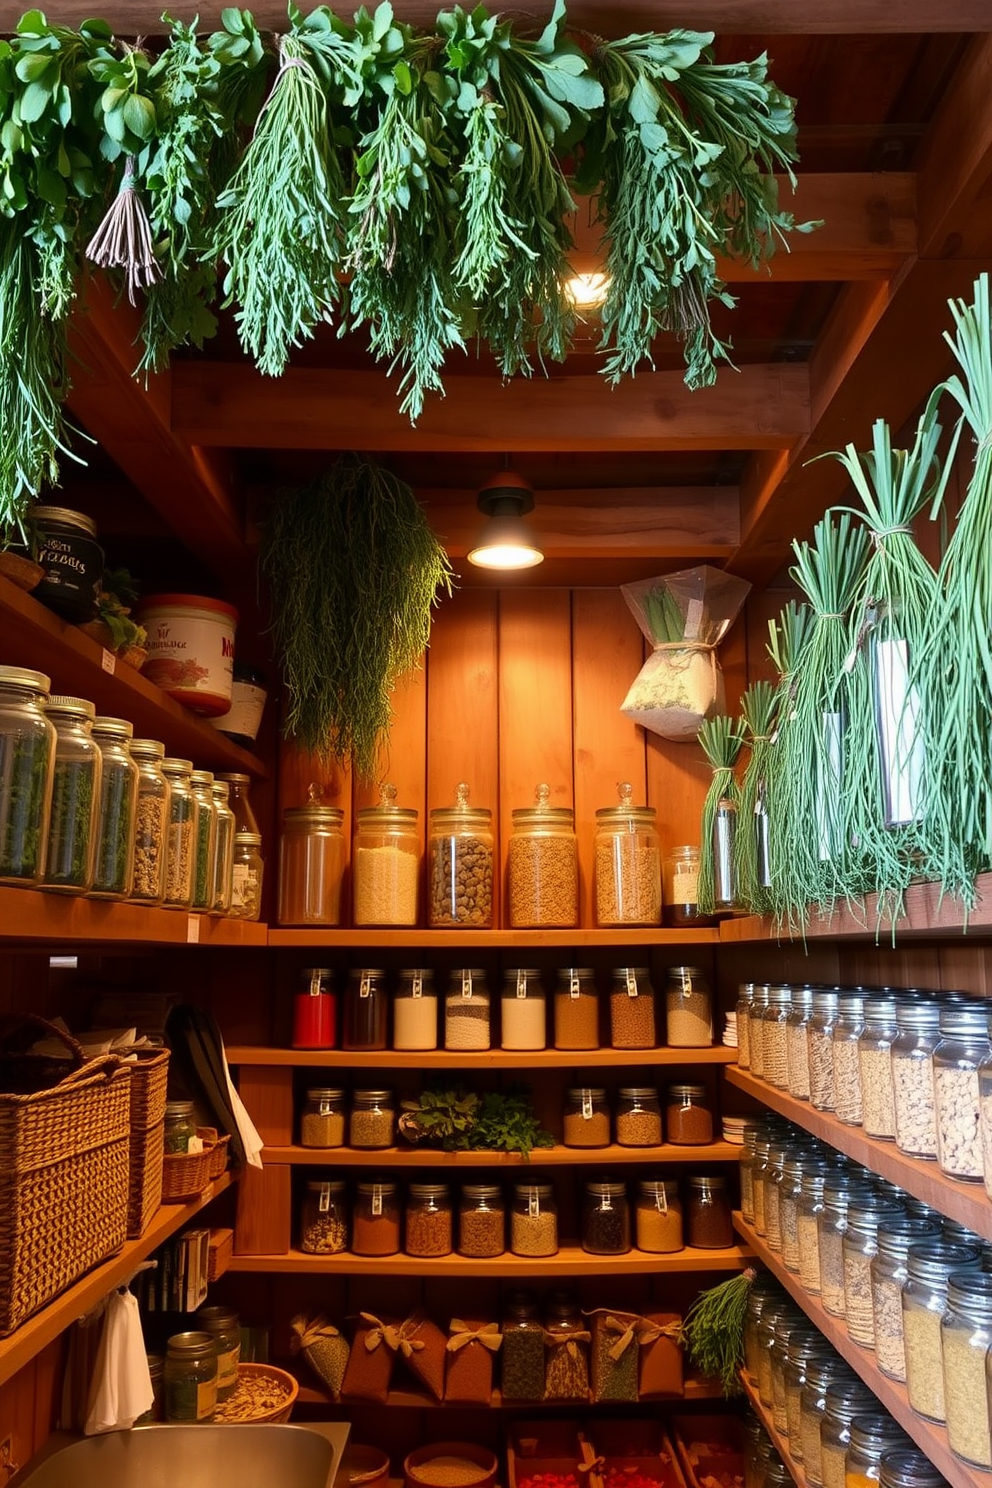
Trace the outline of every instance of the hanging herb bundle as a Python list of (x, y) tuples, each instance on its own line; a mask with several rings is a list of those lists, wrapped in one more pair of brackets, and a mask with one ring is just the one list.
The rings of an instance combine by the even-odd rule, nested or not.
[(741, 782), (738, 825), (735, 837), (734, 868), (738, 896), (742, 904), (752, 913), (766, 913), (771, 907), (771, 867), (767, 783), (778, 697), (777, 688), (765, 681), (758, 681), (745, 691), (741, 700), (741, 719), (746, 729), (745, 742), (750, 751), (750, 757)]
[(765, 768), (765, 802), (768, 815), (769, 857), (772, 871), (770, 893), (772, 911), (781, 919), (787, 911), (781, 887), (786, 879), (785, 854), (788, 849), (788, 833), (791, 798), (788, 782), (783, 779), (783, 761), (788, 762), (791, 753), (783, 741), (784, 734), (792, 727), (795, 717), (795, 696), (797, 673), (802, 664), (804, 648), (812, 628), (812, 611), (809, 606), (789, 601), (778, 618), (769, 621), (769, 638), (767, 649), (777, 674), (774, 733)]
[(690, 1358), (704, 1376), (719, 1379), (726, 1397), (740, 1393), (739, 1373), (744, 1361), (743, 1335), (748, 1297), (757, 1272), (749, 1266), (738, 1275), (699, 1294), (689, 1309), (682, 1326), (681, 1341)]
[(410, 487), (387, 470), (360, 455), (348, 455), (312, 484), (277, 497), (263, 530), (262, 561), (272, 594), (273, 625), (287, 693), (285, 733), (304, 749), (324, 758), (351, 759), (363, 777), (374, 776), (378, 753), (391, 721), (390, 695), (397, 678), (417, 665), (429, 640), (432, 609), (442, 592), (451, 592), (452, 569)]
[[(720, 715), (703, 722), (697, 737), (713, 769), (713, 777), (705, 798), (701, 817), (700, 873), (698, 883), (698, 900), (700, 912), (705, 915), (713, 914), (715, 908), (725, 908), (734, 902), (733, 871), (735, 830), (740, 797), (734, 770), (743, 742), (743, 721)], [(719, 812), (724, 799), (735, 809), (724, 818)]]

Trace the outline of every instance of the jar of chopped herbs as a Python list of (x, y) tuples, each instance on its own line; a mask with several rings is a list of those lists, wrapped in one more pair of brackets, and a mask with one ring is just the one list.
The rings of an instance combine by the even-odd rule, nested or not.
[(205, 912), (212, 909), (216, 852), (217, 822), (212, 791), (214, 781), (213, 772), (195, 769), (190, 777), (195, 807), (193, 884), (191, 908)]
[(95, 708), (92, 702), (79, 698), (54, 696), (46, 703), (46, 711), (56, 730), (56, 749), (48, 839), (42, 883), (45, 887), (71, 893), (84, 893), (89, 889), (93, 876), (95, 838), (101, 779), (101, 753), (92, 735)]
[(138, 781), (138, 768), (128, 749), (133, 732), (131, 723), (123, 719), (100, 716), (94, 721), (93, 734), (101, 753), (101, 780), (93, 882), (89, 892), (96, 897), (122, 899), (130, 895), (133, 877), (134, 849)]
[(230, 912), (233, 888), (233, 851), (235, 831), (235, 817), (228, 803), (229, 789), (227, 782), (215, 779), (211, 788), (213, 798), (216, 828), (213, 883), (211, 897), (211, 913), (225, 915)]
[(188, 910), (192, 900), (196, 809), (191, 787), (192, 761), (170, 757), (163, 760), (162, 769), (170, 789), (168, 837), (167, 842), (164, 906)]
[(502, 1371), (502, 1394), (504, 1399), (518, 1401), (542, 1401), (545, 1393), (545, 1330), (539, 1318), (536, 1302), (530, 1293), (515, 1293), (508, 1299), (506, 1315), (503, 1322)]
[(47, 716), (43, 705), (50, 691), (50, 679), (41, 672), (4, 665), (0, 669), (0, 882), (31, 886), (37, 882), (42, 872), (44, 848), (47, 839), (56, 739), (54, 726)]
[(164, 745), (158, 740), (140, 739), (131, 741), (130, 752), (138, 771), (135, 821), (134, 866), (131, 898), (152, 905), (160, 904), (164, 896), (166, 879), (166, 847), (169, 825), (170, 786), (163, 771)]

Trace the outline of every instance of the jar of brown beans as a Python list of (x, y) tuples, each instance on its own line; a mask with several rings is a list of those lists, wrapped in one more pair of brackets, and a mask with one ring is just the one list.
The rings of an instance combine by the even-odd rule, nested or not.
[(694, 1084), (674, 1084), (668, 1087), (666, 1102), (665, 1121), (669, 1141), (676, 1145), (703, 1145), (713, 1142), (713, 1117), (707, 1105), (706, 1086)]

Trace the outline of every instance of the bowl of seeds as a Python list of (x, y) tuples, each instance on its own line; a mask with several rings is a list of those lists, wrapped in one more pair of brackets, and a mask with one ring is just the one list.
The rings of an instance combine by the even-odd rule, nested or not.
[(491, 1488), (495, 1481), (498, 1465), (496, 1456), (488, 1449), (468, 1442), (437, 1442), (417, 1448), (405, 1457), (404, 1474), (406, 1488)]
[(227, 1424), (284, 1423), (288, 1422), (299, 1391), (298, 1381), (289, 1373), (271, 1365), (259, 1363), (239, 1363), (237, 1386), (230, 1397), (217, 1405), (214, 1422)]

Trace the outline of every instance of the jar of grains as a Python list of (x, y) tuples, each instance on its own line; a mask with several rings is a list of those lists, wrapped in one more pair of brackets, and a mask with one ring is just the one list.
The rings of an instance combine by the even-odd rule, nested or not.
[(907, 1393), (911, 1407), (924, 1418), (943, 1423), (946, 1417), (940, 1325), (948, 1301), (948, 1278), (952, 1272), (981, 1269), (979, 1250), (945, 1241), (924, 1240), (910, 1244), (907, 1260), (907, 1278), (902, 1290), (902, 1301)]
[(311, 784), (308, 804), (284, 810), (279, 856), (278, 922), (284, 926), (338, 926), (341, 922), (342, 887), (346, 863), (346, 846), (342, 828), (344, 810), (320, 802), (318, 785)]
[[(986, 1194), (992, 1199), (992, 1054), (979, 1066), (980, 1133)], [(992, 1041), (992, 1015), (990, 1013), (988, 1026), (989, 1034)]]
[(840, 1356), (834, 1353), (824, 1357), (814, 1356), (807, 1361), (806, 1380), (802, 1391), (800, 1415), (800, 1439), (805, 1481), (812, 1488), (822, 1488), (821, 1427), (825, 1415), (827, 1390), (830, 1386), (843, 1380), (851, 1381), (855, 1378), (850, 1368)]
[(857, 1042), (863, 1106), (863, 1127), (866, 1135), (887, 1140), (895, 1140), (894, 1080), (892, 1067), (891, 1048), (897, 1035), (895, 998), (891, 996), (868, 996), (865, 1000), (865, 1027)]
[(50, 690), (50, 677), (40, 672), (20, 667), (0, 666), (0, 823), (0, 882), (29, 886), (37, 882), (43, 869), (44, 848), (48, 834), (56, 739), (55, 728), (43, 709)]
[(536, 786), (534, 806), (511, 811), (513, 828), (508, 847), (509, 922), (512, 928), (541, 927), (575, 927), (578, 923), (578, 854), (573, 811), (570, 807), (554, 807), (549, 804), (550, 792), (547, 783)]
[(947, 1481), (924, 1453), (914, 1448), (888, 1448), (881, 1458), (879, 1476), (880, 1488), (943, 1488)]
[(896, 1035), (891, 1047), (896, 1146), (907, 1155), (927, 1159), (937, 1159), (936, 1111), (934, 1101), (932, 1055), (940, 1037), (938, 1029), (939, 1007), (935, 1001), (896, 998)]
[(217, 1399), (220, 1403), (230, 1398), (236, 1390), (240, 1357), (240, 1320), (237, 1312), (227, 1307), (219, 1306), (208, 1306), (199, 1308), (195, 1317), (197, 1324), (214, 1338), (217, 1357)]
[(744, 1488), (765, 1488), (765, 1476), (769, 1460), (774, 1452), (772, 1443), (759, 1419), (751, 1412), (746, 1412), (742, 1423), (744, 1434), (744, 1453), (743, 1478)]
[(358, 809), (352, 861), (354, 924), (360, 927), (408, 927), (417, 925), (420, 863), (420, 841), (417, 810), (396, 806), (396, 787), (386, 782), (381, 788), (379, 805)]
[(165, 893), (166, 849), (168, 831), (170, 788), (162, 767), (165, 752), (163, 742), (147, 739), (131, 739), (130, 752), (138, 768), (138, 782), (135, 825), (134, 871), (130, 898), (151, 905), (161, 904)]
[(791, 1005), (786, 1018), (786, 1050), (787, 1088), (794, 1098), (808, 1101), (810, 1096), (808, 1032), (812, 1016), (813, 998), (813, 988), (809, 986), (793, 986)]
[(346, 1121), (345, 1112), (345, 1091), (339, 1088), (317, 1087), (307, 1090), (300, 1125), (300, 1142), (302, 1146), (313, 1148), (335, 1148), (344, 1146)]
[(567, 1089), (563, 1119), (563, 1146), (582, 1148), (600, 1148), (610, 1145), (610, 1116), (605, 1089), (596, 1087), (576, 1087)]
[(768, 1174), (772, 1143), (773, 1130), (766, 1123), (765, 1128), (757, 1137), (755, 1143), (755, 1158), (752, 1174), (752, 1181), (754, 1216), (754, 1227), (758, 1235), (764, 1237), (766, 1233), (764, 1201), (765, 1181)]
[(434, 986), (433, 970), (426, 968), (401, 969), (393, 1003), (393, 1049), (408, 1051), (423, 1051), (436, 1049), (438, 1042), (438, 1000)]
[(635, 1210), (636, 1249), (649, 1253), (658, 1254), (672, 1253), (683, 1249), (683, 1214), (677, 1180), (645, 1179), (639, 1182)]
[(787, 1088), (788, 1080), (787, 1053), (787, 1020), (792, 1004), (792, 986), (782, 984), (768, 986), (766, 1005), (761, 1016), (761, 1030), (763, 1077), (767, 1082), (781, 1089)]
[(768, 1272), (759, 1272), (748, 1290), (743, 1329), (743, 1344), (745, 1369), (751, 1381), (756, 1384), (759, 1376), (759, 1354), (758, 1331), (761, 1314), (765, 1306), (781, 1299), (781, 1289)]
[(264, 864), (261, 849), (261, 834), (236, 832), (234, 840), (231, 907), (229, 913), (232, 918), (242, 918), (249, 921), (256, 921), (260, 918)]
[(754, 983), (749, 1026), (750, 1073), (757, 1078), (763, 1078), (763, 1058), (762, 1017), (768, 1001), (769, 984)]
[(112, 899), (123, 899), (131, 893), (134, 867), (134, 843), (138, 779), (138, 768), (130, 753), (129, 746), (134, 727), (127, 720), (102, 716), (95, 719), (92, 736), (99, 748), (101, 756), (101, 775), (93, 879), (89, 892), (91, 896)]
[(698, 905), (698, 883), (701, 861), (700, 848), (688, 845), (680, 845), (670, 849), (662, 858), (662, 888), (664, 923), (667, 927), (702, 926), (712, 923), (711, 918), (700, 913)]
[(726, 1249), (734, 1244), (730, 1203), (726, 1189), (726, 1179), (722, 1177), (693, 1176), (688, 1179), (689, 1193), (686, 1218), (689, 1246), (705, 1249)]
[(705, 1085), (689, 1084), (676, 1084), (668, 1086), (666, 1095), (665, 1124), (669, 1142), (675, 1145), (704, 1145), (713, 1142), (713, 1118), (707, 1103), (707, 1094)]
[(827, 1389), (824, 1414), (820, 1428), (821, 1450), (821, 1468), (823, 1488), (845, 1488), (845, 1470), (846, 1456), (850, 1441), (850, 1426), (856, 1417), (877, 1411), (878, 1401), (870, 1389), (861, 1380), (833, 1382)]
[(786, 1427), (790, 1452), (795, 1461), (802, 1462), (801, 1417), (801, 1404), (802, 1390), (806, 1382), (808, 1364), (813, 1360), (837, 1359), (836, 1352), (817, 1330), (801, 1329), (793, 1330), (788, 1339), (785, 1369)]
[(216, 845), (211, 910), (214, 914), (225, 915), (229, 913), (233, 894), (233, 850), (236, 825), (234, 815), (229, 805), (229, 787), (227, 782), (215, 779), (212, 786), (216, 827)]
[(405, 1219), (405, 1251), (408, 1255), (420, 1257), (436, 1257), (449, 1255), (453, 1247), (453, 1211), (450, 1189), (447, 1184), (410, 1184)]
[(292, 1046), (297, 1049), (328, 1049), (334, 1047), (337, 1033), (337, 1000), (334, 989), (332, 968), (311, 967), (300, 969), (298, 987), (293, 1000), (293, 1023)]
[(750, 1018), (753, 1004), (754, 982), (739, 984), (736, 1008), (736, 1025), (738, 1044), (737, 1064), (741, 1068), (750, 1069)]
[(342, 1049), (346, 1051), (377, 1051), (386, 1049), (388, 1002), (385, 983), (385, 971), (374, 968), (353, 968), (350, 972), (343, 1003)]
[(558, 1249), (557, 1226), (557, 1213), (552, 1185), (548, 1184), (516, 1184), (514, 1190), (510, 1221), (510, 1241), (512, 1253), (531, 1258), (554, 1255)]
[(464, 968), (451, 971), (445, 1003), (445, 1049), (455, 1051), (467, 1051), (486, 1050), (490, 1048), (490, 1004), (485, 974), (482, 969)]
[(784, 1319), (792, 1317), (792, 1305), (788, 1299), (780, 1295), (768, 1301), (761, 1311), (757, 1329), (758, 1350), (757, 1369), (757, 1390), (761, 1401), (770, 1411), (772, 1404), (771, 1349), (777, 1330)]
[(904, 1212), (900, 1203), (875, 1198), (849, 1203), (846, 1228), (842, 1240), (842, 1252), (844, 1275), (844, 1312), (848, 1334), (853, 1341), (864, 1347), (873, 1349), (875, 1345), (872, 1302), (871, 1263), (877, 1251), (877, 1234), (880, 1224), (904, 1217)]
[(491, 928), (493, 920), (493, 881), (494, 845), (491, 810), (469, 806), (469, 785), (460, 782), (453, 807), (431, 809), (428, 848), (428, 869), (429, 923), (432, 928), (458, 927)]
[(191, 761), (167, 756), (162, 763), (163, 773), (169, 786), (169, 817), (167, 838), (164, 906), (179, 909), (191, 907), (193, 880), (195, 806), (190, 782), (193, 766)]
[(535, 1402), (543, 1400), (545, 1392), (545, 1349), (544, 1330), (534, 1298), (528, 1293), (515, 1293), (510, 1296), (503, 1321), (501, 1358), (502, 1370), (502, 1393), (504, 1399)]
[(710, 1047), (713, 1041), (713, 1022), (711, 993), (702, 971), (698, 967), (678, 966), (667, 969), (665, 998), (666, 1014), (666, 1043), (673, 1047)]
[(660, 1145), (662, 1141), (662, 1118), (658, 1090), (653, 1087), (622, 1087), (619, 1091), (619, 1096), (616, 1114), (616, 1140), (619, 1145), (629, 1147), (643, 1147)]
[(213, 1421), (217, 1403), (217, 1357), (216, 1342), (212, 1334), (204, 1331), (188, 1331), (171, 1336), (168, 1340), (163, 1376), (164, 1384), (165, 1418), (167, 1422), (193, 1424)]
[(802, 1175), (797, 1218), (797, 1234), (799, 1257), (799, 1274), (801, 1283), (806, 1291), (815, 1296), (820, 1294), (819, 1252), (818, 1247), (818, 1218), (823, 1206), (825, 1184), (835, 1171), (828, 1166), (822, 1167), (805, 1167)]
[(365, 1149), (383, 1149), (392, 1145), (394, 1138), (395, 1114), (392, 1090), (367, 1089), (354, 1091), (352, 1108), (349, 1125), (349, 1143), (351, 1147)]
[(192, 909), (203, 912), (211, 908), (215, 870), (217, 825), (212, 788), (214, 780), (212, 772), (194, 769), (191, 776), (191, 783), (195, 806), (194, 843), (194, 864)]
[(632, 787), (628, 782), (618, 786), (619, 805), (596, 810), (595, 869), (596, 920), (600, 927), (633, 925), (654, 926), (660, 924), (662, 903), (660, 866), (660, 849), (654, 808), (633, 806)]
[(56, 742), (47, 848), (44, 855), (43, 887), (71, 893), (84, 893), (89, 889), (93, 876), (95, 837), (101, 778), (101, 752), (91, 733), (96, 709), (88, 700), (73, 697), (53, 696), (44, 704), (46, 713), (55, 729)]
[(474, 1258), (494, 1258), (503, 1254), (505, 1247), (505, 1211), (502, 1192), (498, 1185), (472, 1184), (462, 1186), (459, 1210), (459, 1254)]
[(582, 1248), (589, 1253), (601, 1255), (616, 1255), (628, 1253), (631, 1248), (630, 1215), (626, 1187), (623, 1182), (598, 1180), (586, 1182), (584, 1192), (582, 1215)]
[(992, 1443), (986, 1383), (986, 1356), (992, 1343), (992, 1274), (965, 1270), (951, 1273), (948, 1280), (947, 1308), (941, 1322), (941, 1335), (948, 1442), (955, 1455), (973, 1465), (986, 1470), (992, 1469)]
[(863, 1110), (858, 1041), (864, 1026), (864, 1000), (862, 992), (844, 991), (839, 994), (838, 1012), (833, 1031), (833, 1108), (838, 1119), (848, 1124), (862, 1125)]
[(769, 1248), (777, 1253), (781, 1253), (782, 1246), (781, 1225), (781, 1194), (785, 1163), (789, 1156), (798, 1153), (799, 1148), (786, 1137), (777, 1137), (771, 1145), (764, 1183), (764, 1210), (766, 1241)]
[(530, 968), (506, 969), (501, 1002), (501, 1048), (508, 1050), (543, 1050), (546, 1046), (546, 1002), (540, 971)]
[(400, 1205), (396, 1182), (365, 1182), (358, 1184), (353, 1208), (352, 1249), (355, 1255), (382, 1256), (396, 1254), (400, 1248)]
[(877, 1251), (870, 1264), (874, 1342), (876, 1362), (881, 1372), (891, 1379), (906, 1382), (901, 1292), (907, 1277), (907, 1258), (910, 1245), (915, 1242), (940, 1237), (937, 1222), (907, 1216), (882, 1220), (877, 1233)]
[(771, 1347), (772, 1413), (773, 1425), (784, 1437), (788, 1435), (786, 1376), (790, 1348), (794, 1343), (812, 1348), (823, 1342), (818, 1330), (806, 1326), (806, 1320), (804, 1316), (798, 1321), (783, 1320), (782, 1326), (777, 1329)]
[(309, 1254), (337, 1254), (346, 1250), (348, 1243), (348, 1220), (344, 1180), (313, 1180), (306, 1183), (301, 1211), (300, 1234), (300, 1249)]
[(821, 1302), (827, 1312), (836, 1317), (844, 1317), (843, 1235), (846, 1227), (849, 1202), (872, 1199), (875, 1192), (871, 1184), (856, 1181), (843, 1172), (825, 1182), (823, 1206), (818, 1216), (818, 1254)]
[(568, 967), (558, 969), (554, 1005), (554, 1047), (559, 1050), (591, 1050), (599, 1047), (599, 1003), (593, 969)]
[(814, 1171), (825, 1176), (827, 1169), (827, 1161), (812, 1156), (808, 1150), (790, 1152), (784, 1161), (779, 1200), (779, 1220), (782, 1243), (781, 1250), (783, 1262), (789, 1271), (798, 1276), (800, 1269), (799, 1232), (799, 1209), (802, 1192), (802, 1178), (806, 1171)]
[(610, 998), (611, 1047), (646, 1049), (656, 1047), (656, 1034), (654, 992), (650, 981), (648, 967), (620, 967), (613, 970)]
[(980, 1109), (979, 1066), (992, 1057), (987, 1025), (988, 1005), (983, 1000), (970, 1003), (954, 1003), (942, 1007), (939, 1016), (940, 1039), (933, 1053), (934, 1087), (937, 1128), (938, 1162), (942, 1171), (950, 1177), (972, 1181), (982, 1181), (984, 1169), (979, 1118)]
[(746, 1121), (744, 1126), (742, 1149), (739, 1161), (739, 1180), (742, 1216), (748, 1224), (754, 1224), (754, 1169), (756, 1157), (756, 1143), (760, 1133), (760, 1124), (756, 1121)]
[(822, 989), (814, 990), (812, 1015), (808, 1027), (810, 1102), (815, 1109), (823, 1111), (833, 1111), (834, 1104), (833, 1032), (838, 1013), (839, 998), (836, 989)]
[(912, 1446), (911, 1440), (896, 1421), (886, 1413), (876, 1412), (855, 1417), (850, 1424), (850, 1441), (845, 1458), (845, 1488), (869, 1488), (879, 1480), (881, 1458), (888, 1451)]

